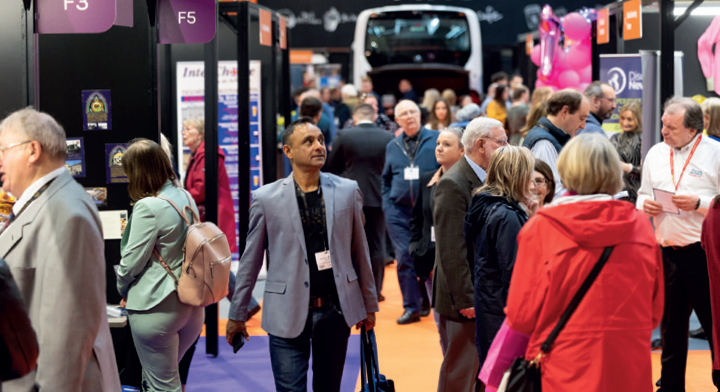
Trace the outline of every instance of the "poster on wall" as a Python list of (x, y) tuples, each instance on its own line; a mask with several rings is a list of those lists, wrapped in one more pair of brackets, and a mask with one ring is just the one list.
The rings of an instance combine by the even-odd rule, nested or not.
[(106, 181), (108, 184), (115, 183), (125, 183), (129, 182), (122, 166), (122, 158), (129, 144), (105, 144), (105, 155), (106, 177)]
[[(218, 67), (218, 143), (225, 156), (225, 165), (228, 176), (235, 211), (236, 231), (236, 238), (241, 238), (238, 224), (239, 216), (238, 193), (239, 189), (238, 178), (238, 122), (237, 61), (219, 61)], [(204, 118), (204, 62), (177, 62), (177, 86), (178, 140), (182, 140), (183, 123), (187, 120)], [(251, 163), (250, 184), (251, 191), (262, 186), (261, 132), (260, 116), (261, 86), (261, 61), (250, 61), (250, 123), (242, 125), (250, 127), (250, 141), (251, 154), (249, 158)], [(181, 177), (185, 175), (190, 157), (190, 149), (180, 144), (177, 151), (178, 156), (183, 158), (181, 162)], [(235, 254), (234, 260), (240, 256)]]
[(112, 130), (111, 97), (110, 90), (82, 90), (83, 117), (83, 129), (87, 131), (90, 130)]
[(66, 150), (65, 167), (73, 177), (86, 177), (85, 166), (84, 141), (83, 138), (66, 138)]
[(622, 132), (619, 122), (619, 113), (623, 106), (630, 102), (635, 101), (642, 103), (643, 85), (642, 64), (640, 54), (611, 54), (611, 55), (600, 55), (600, 80), (607, 83), (612, 86), (616, 94), (616, 102), (617, 108), (613, 113), (611, 118), (603, 122), (603, 128), (607, 133)]

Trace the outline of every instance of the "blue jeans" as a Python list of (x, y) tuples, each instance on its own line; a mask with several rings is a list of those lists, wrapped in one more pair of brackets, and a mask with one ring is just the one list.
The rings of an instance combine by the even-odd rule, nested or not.
[(311, 351), (313, 360), (313, 392), (340, 392), (341, 383), (350, 331), (341, 312), (338, 305), (329, 304), (322, 307), (309, 309), (308, 317), (303, 331), (297, 338), (285, 338), (269, 335), (269, 345), (272, 368), (277, 392), (307, 392), (307, 374)]
[(411, 236), (410, 231), (409, 224), (412, 214), (412, 208), (398, 205), (392, 203), (384, 210), (387, 226), (387, 230), (394, 248), (397, 265), (397, 274), (403, 300), (403, 307), (407, 310), (414, 312), (420, 312), (421, 308), (421, 295), (413, 259), (409, 252), (409, 245)]

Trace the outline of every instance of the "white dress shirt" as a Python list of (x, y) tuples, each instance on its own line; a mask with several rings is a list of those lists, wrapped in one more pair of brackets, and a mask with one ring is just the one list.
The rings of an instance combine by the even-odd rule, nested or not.
[(720, 148), (718, 144), (706, 137), (702, 138), (681, 179), (680, 177), (684, 166), (696, 141), (697, 136), (689, 144), (679, 149), (673, 148), (675, 181), (680, 180), (676, 193), (672, 178), (670, 163), (670, 151), (671, 147), (663, 142), (657, 144), (650, 149), (643, 164), (642, 181), (636, 205), (637, 209), (642, 210), (645, 200), (654, 200), (653, 192), (654, 188), (682, 195), (696, 195), (700, 197), (700, 207), (694, 211), (680, 211), (680, 215), (671, 213), (661, 213), (654, 219), (657, 242), (662, 246), (686, 246), (700, 241), (703, 221), (714, 196), (720, 193)]
[(487, 174), (486, 173), (484, 169), (483, 169), (471, 159), (466, 155), (464, 155), (464, 157), (477, 176), (483, 183), (484, 185), (486, 178)]
[(557, 163), (559, 155), (553, 143), (548, 140), (543, 139), (536, 142), (532, 148), (531, 151), (536, 159), (542, 160), (550, 166), (552, 170), (555, 182), (555, 195), (560, 196), (566, 191), (562, 184), (557, 167)]
[(30, 185), (17, 200), (13, 207), (13, 214), (17, 215), (23, 208), (32, 198), (35, 193), (47, 183), (56, 178), (66, 170), (64, 166), (52, 171)]

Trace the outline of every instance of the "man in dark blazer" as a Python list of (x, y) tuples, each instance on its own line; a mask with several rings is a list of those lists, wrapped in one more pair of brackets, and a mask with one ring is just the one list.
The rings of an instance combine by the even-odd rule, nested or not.
[(474, 295), (472, 270), (473, 250), (466, 248), (462, 223), (471, 201), (473, 191), (484, 183), (492, 154), (495, 150), (509, 142), (501, 122), (494, 119), (481, 117), (470, 122), (463, 134), (462, 142), (465, 148), (465, 156), (441, 177), (437, 185), (434, 196), (433, 215), (436, 243), (436, 254), (433, 281), (433, 306), (440, 315), (440, 330), (446, 332), (447, 351), (440, 371), (438, 392), (470, 392), (483, 390), (483, 384), (478, 381), (479, 363), (477, 350), (475, 346)]
[(355, 127), (340, 131), (334, 140), (328, 166), (329, 171), (333, 173), (357, 182), (363, 196), (363, 211), (366, 221), (364, 228), (367, 239), (369, 249), (376, 289), (379, 301), (385, 300), (381, 293), (384, 275), (385, 259), (385, 241), (386, 231), (383, 210), (382, 212), (381, 176), (385, 160), (386, 145), (393, 139), (393, 134), (376, 127), (374, 123), (376, 114), (374, 108), (368, 104), (359, 104), (354, 109), (353, 116)]

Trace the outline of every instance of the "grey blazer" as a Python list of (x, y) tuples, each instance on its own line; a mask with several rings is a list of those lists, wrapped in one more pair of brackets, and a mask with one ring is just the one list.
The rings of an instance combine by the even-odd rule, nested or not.
[[(262, 327), (269, 334), (284, 338), (295, 338), (301, 334), (308, 316), (310, 269), (308, 265), (305, 241), (292, 174), (286, 178), (260, 188), (253, 193), (246, 247), (240, 261), (235, 292), (229, 313), (229, 319), (246, 322), (248, 306), (257, 277), (263, 263), (263, 256), (267, 251), (267, 278), (264, 295)], [(357, 183), (331, 174), (321, 173), (321, 181), (326, 207), (332, 268), (342, 311), (347, 325), (351, 326), (365, 319), (368, 312), (375, 312), (379, 310), (365, 233), (362, 196)]]
[(43, 391), (74, 392), (119, 392), (121, 388), (106, 313), (106, 289), (104, 243), (99, 215), (95, 206), (84, 190), (65, 170), (0, 236), (0, 257), (5, 258), (25, 299), (32, 324), (36, 332), (40, 347), (37, 369), (23, 378), (3, 383), (3, 392), (35, 392), (35, 384)]

